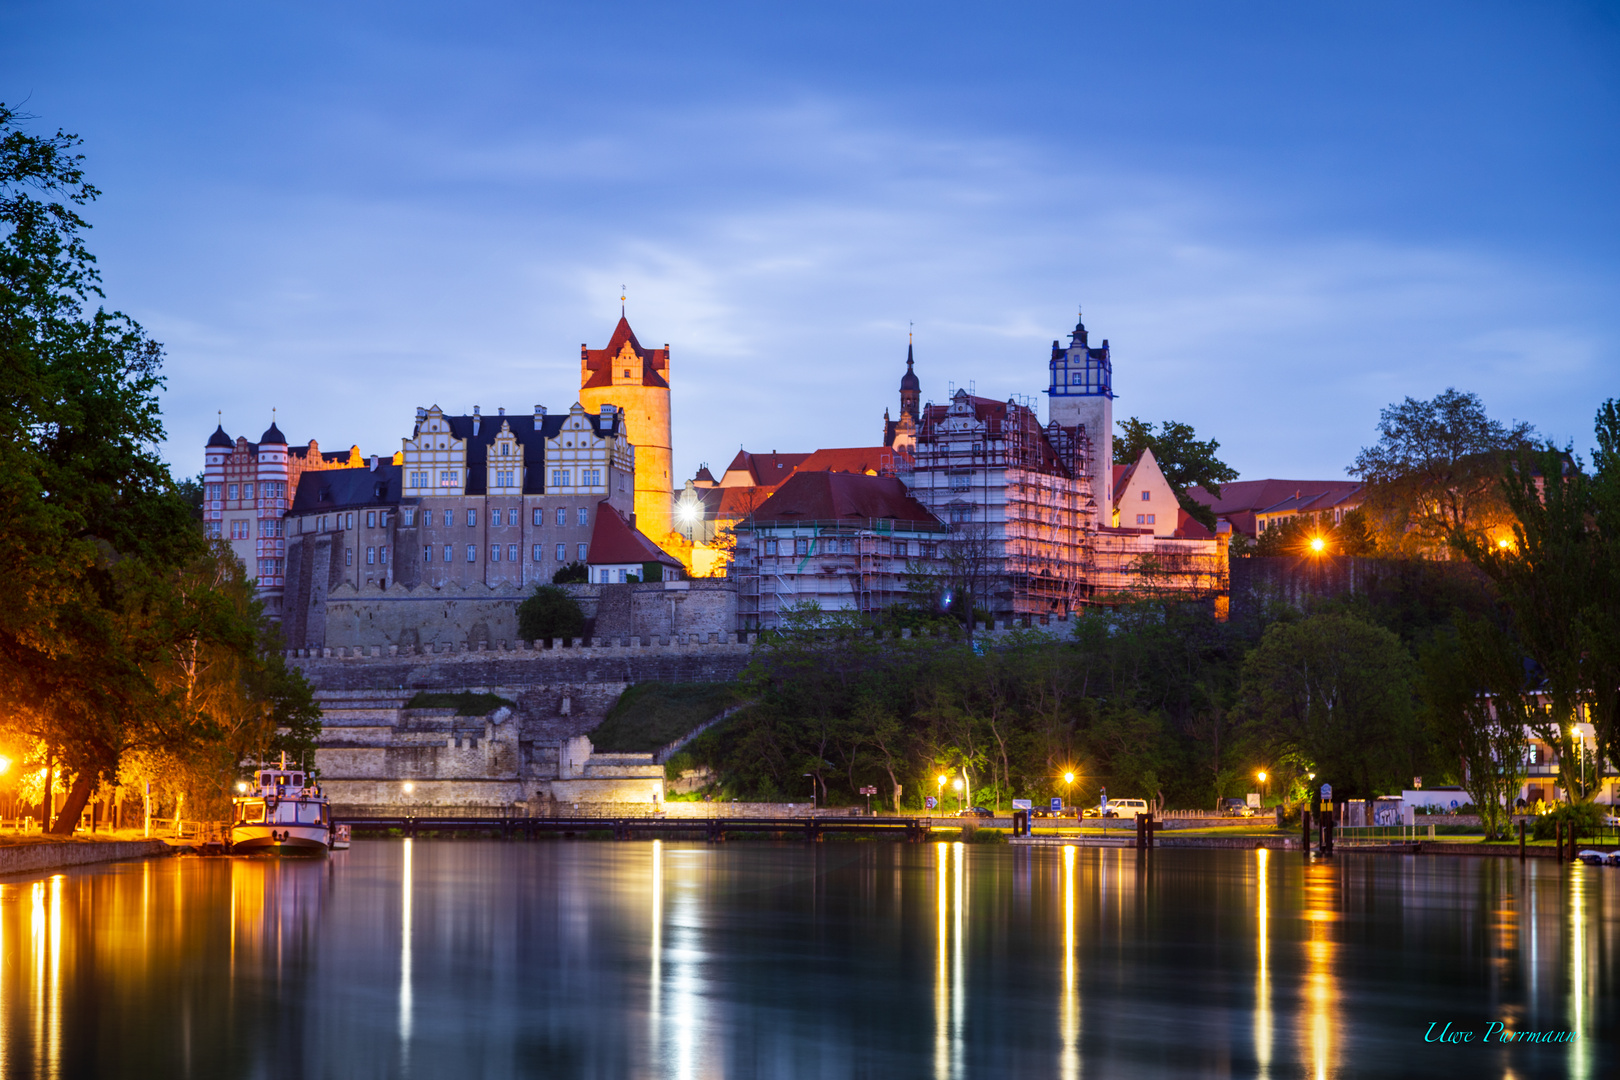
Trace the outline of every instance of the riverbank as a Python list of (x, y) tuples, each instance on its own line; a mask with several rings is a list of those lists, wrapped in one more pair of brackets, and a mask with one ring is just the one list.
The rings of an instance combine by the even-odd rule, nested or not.
[(36, 872), (97, 863), (163, 856), (175, 853), (177, 849), (162, 839), (141, 838), (137, 833), (133, 837), (114, 834), (62, 837), (45, 834), (21, 834), (0, 836), (0, 876)]

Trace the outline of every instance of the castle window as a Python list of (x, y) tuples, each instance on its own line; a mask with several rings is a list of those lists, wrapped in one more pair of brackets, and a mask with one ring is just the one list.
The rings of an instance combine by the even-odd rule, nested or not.
[(1156, 514), (1146, 514), (1146, 524), (1150, 525), (1154, 525), (1156, 520)]
[(542, 507), (534, 507), (532, 514), (532, 519), (534, 527), (543, 527), (544, 523), (544, 511)]
[(1141, 525), (1145, 524), (1146, 516), (1142, 514), (1138, 514), (1136, 517), (1136, 521), (1137, 525)]
[(367, 550), (366, 561), (367, 565), (375, 565), (375, 548), (368, 545)]
[(387, 546), (381, 546), (378, 550), (379, 553), (378, 558), (380, 564), (386, 565), (387, 561), (387, 556), (388, 550)]
[(352, 530), (354, 527), (354, 514), (350, 512), (347, 516), (347, 523), (345, 528)]
[(577, 559), (582, 562), (587, 559), (588, 549), (588, 545), (584, 543), (579, 543), (577, 546)]
[(566, 526), (567, 522), (566, 512), (566, 508), (557, 506), (555, 514), (556, 525), (560, 527)]
[(387, 528), (389, 524), (389, 511), (382, 511), (379, 515), (379, 525), (383, 528)]
[(345, 547), (345, 566), (352, 566), (353, 562), (354, 548)]
[(499, 527), (502, 523), (502, 512), (500, 508), (491, 509), (491, 527)]
[(251, 500), (254, 496), (254, 485), (250, 483), (243, 485), (243, 498), (246, 500)]
[(366, 522), (367, 528), (374, 528), (376, 524), (376, 515), (374, 511), (366, 513)]
[(466, 522), (468, 527), (476, 527), (477, 521), (477, 513), (476, 509), (468, 509), (466, 512)]
[(509, 562), (516, 562), (520, 559), (518, 552), (519, 548), (517, 544), (509, 544), (507, 548), (507, 557)]
[(778, 541), (773, 539), (769, 539), (764, 542), (764, 555), (774, 556), (778, 554)]
[(578, 525), (584, 528), (588, 523), (588, 508), (584, 507), (577, 508)]
[(466, 550), (467, 557), (466, 562), (471, 563), (476, 562), (477, 550), (477, 545), (468, 544)]
[(1150, 491), (1144, 489), (1141, 493), (1141, 501), (1150, 501)]
[(556, 561), (561, 563), (566, 561), (566, 544), (558, 543), (556, 546)]
[(414, 508), (407, 508), (402, 511), (403, 515), (403, 524), (408, 527), (414, 526), (415, 512)]
[(507, 516), (507, 521), (510, 526), (517, 526), (520, 520), (518, 507), (513, 507), (508, 509)]
[(539, 544), (534, 544), (531, 552), (532, 561), (538, 563), (543, 561), (543, 545)]
[(491, 545), (490, 554), (490, 562), (496, 562), (500, 561), (501, 549), (500, 545), (496, 544), (497, 545)]
[(554, 469), (552, 472), (552, 485), (555, 487), (561, 487), (570, 486), (569, 470), (565, 469)]
[(505, 457), (510, 456), (510, 445), (505, 443), (501, 444), (501, 456)]
[(839, 549), (841, 554), (854, 554), (853, 540), (849, 537), (844, 537), (839, 540)]
[(424, 562), (431, 563), (433, 556), (433, 549), (431, 545), (426, 545), (424, 548)]
[(453, 561), (453, 545), (446, 544), (443, 548), (443, 561), (448, 564)]
[(238, 499), (238, 485), (234, 484), (230, 484), (228, 487), (228, 497), (230, 500), (234, 500)]
[(810, 554), (810, 539), (806, 538), (797, 538), (794, 542), (794, 553), (801, 556)]
[(453, 487), (458, 485), (458, 470), (440, 470), (440, 486)]

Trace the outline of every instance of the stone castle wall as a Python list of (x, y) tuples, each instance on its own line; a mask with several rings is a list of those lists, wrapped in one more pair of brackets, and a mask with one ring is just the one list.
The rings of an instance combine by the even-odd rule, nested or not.
[[(534, 590), (498, 586), (425, 585), (361, 586), (341, 582), (340, 569), (332, 561), (330, 540), (324, 546), (317, 542), (300, 545), (290, 561), (284, 636), (291, 649), (423, 649), (495, 648), (518, 643), (517, 605)], [(732, 634), (736, 629), (736, 592), (729, 580), (701, 580), (630, 584), (563, 586), (574, 596), (587, 620), (588, 637), (682, 637)]]

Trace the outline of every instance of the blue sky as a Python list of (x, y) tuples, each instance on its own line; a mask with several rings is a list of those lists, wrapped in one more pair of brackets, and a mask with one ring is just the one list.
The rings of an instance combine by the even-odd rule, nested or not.
[(627, 285), (631, 320), (644, 344), (673, 346), (676, 474), (727, 462), (739, 446), (779, 451), (876, 443), (883, 409), (894, 406), (911, 321), (925, 397), (943, 401), (953, 381), (993, 397), (1044, 390), (1049, 343), (1072, 328), (1076, 303), (1115, 353), (1116, 415), (1192, 422), (1245, 477), (1337, 477), (1373, 432), (1382, 405), (1454, 386), (1479, 392), (1492, 413), (1586, 447), (1597, 402), (1620, 393), (1620, 9), (1608, 4), (1393, 3), (885, 4), (97, 4), (12, 0), (0, 9), (0, 98), (84, 137), (92, 177), (106, 193), (91, 215), (110, 302), (139, 318), (168, 348), (165, 452), (179, 472), (194, 473), (218, 409), (229, 432), (258, 436), (274, 408), (290, 440), (396, 451), (418, 405), (565, 409), (576, 396), (579, 344), (604, 345)]

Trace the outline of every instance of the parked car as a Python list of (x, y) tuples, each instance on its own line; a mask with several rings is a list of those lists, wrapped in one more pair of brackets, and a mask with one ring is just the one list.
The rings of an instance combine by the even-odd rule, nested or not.
[(1108, 817), (1135, 817), (1148, 812), (1149, 808), (1144, 799), (1111, 799), (1108, 804)]
[(1101, 810), (1097, 807), (1086, 807), (1083, 811), (1081, 816), (1085, 818), (1097, 818), (1101, 816)]
[(995, 816), (994, 812), (987, 808), (982, 806), (971, 806), (958, 811), (957, 816), (964, 817), (990, 818)]
[(1246, 800), (1241, 798), (1228, 798), (1221, 801), (1221, 816), (1250, 817), (1255, 816), (1255, 810), (1247, 804)]
[(1067, 816), (1073, 816), (1073, 808), (1064, 808), (1054, 811), (1048, 806), (1036, 806), (1031, 811), (1032, 818), (1059, 818)]

